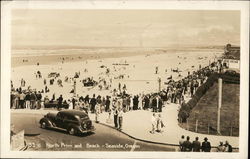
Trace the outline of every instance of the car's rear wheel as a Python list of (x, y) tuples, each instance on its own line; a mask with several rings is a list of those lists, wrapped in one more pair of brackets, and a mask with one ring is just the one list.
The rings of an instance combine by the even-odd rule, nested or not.
[(46, 122), (42, 121), (44, 122), (41, 122), (41, 128), (46, 129), (47, 127), (47, 126)]
[(71, 127), (68, 129), (68, 133), (71, 135), (75, 135), (76, 133), (76, 132), (75, 128)]

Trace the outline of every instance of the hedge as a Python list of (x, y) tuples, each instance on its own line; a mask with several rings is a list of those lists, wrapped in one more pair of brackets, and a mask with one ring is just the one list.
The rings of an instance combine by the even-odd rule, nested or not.
[(188, 117), (189, 117), (190, 113), (194, 107), (195, 107), (201, 98), (209, 89), (209, 88), (213, 86), (214, 82), (217, 82), (218, 80), (218, 78), (222, 78), (222, 79), (224, 83), (228, 83), (239, 84), (240, 82), (240, 75), (238, 74), (231, 74), (225, 73), (221, 74), (217, 73), (214, 73), (210, 75), (205, 83), (199, 87), (198, 88), (195, 93), (190, 100), (186, 103), (184, 103), (182, 104), (178, 114), (178, 118), (179, 122), (186, 122)]

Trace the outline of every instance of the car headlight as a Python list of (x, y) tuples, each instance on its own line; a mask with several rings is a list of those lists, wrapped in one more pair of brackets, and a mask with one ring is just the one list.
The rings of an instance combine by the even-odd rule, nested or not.
[(85, 130), (87, 127), (86, 123), (82, 123), (82, 126)]

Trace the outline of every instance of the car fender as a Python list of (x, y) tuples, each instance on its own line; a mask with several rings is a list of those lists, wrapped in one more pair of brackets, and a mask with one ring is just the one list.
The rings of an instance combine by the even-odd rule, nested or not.
[(53, 123), (48, 119), (47, 118), (42, 118), (40, 121), (40, 125), (43, 121), (44, 122), (47, 124), (47, 127), (54, 127)]
[(80, 129), (78, 125), (73, 124), (69, 124), (68, 126), (67, 124), (67, 130), (69, 130), (69, 128), (73, 128), (72, 127), (78, 131), (78, 133)]

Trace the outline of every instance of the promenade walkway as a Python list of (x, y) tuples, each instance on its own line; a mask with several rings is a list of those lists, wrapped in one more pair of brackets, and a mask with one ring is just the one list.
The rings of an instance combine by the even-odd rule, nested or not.
[[(152, 111), (140, 110), (132, 111), (124, 113), (123, 122), (122, 132), (123, 132), (135, 138), (146, 141), (169, 144), (177, 145), (181, 136), (181, 135), (190, 136), (191, 142), (198, 136), (201, 143), (206, 136), (210, 142), (212, 146), (218, 146), (219, 142), (221, 141), (225, 142), (227, 140), (234, 147), (239, 148), (239, 137), (209, 135), (192, 132), (184, 129), (179, 126), (177, 120), (179, 105), (171, 103), (166, 105), (165, 106), (161, 114), (163, 122), (164, 122), (165, 126), (162, 133), (157, 133), (151, 134), (150, 131), (152, 128), (151, 123)], [(113, 116), (111, 114), (111, 122), (108, 122), (109, 114), (105, 112), (100, 115), (99, 119), (101, 124), (104, 124), (108, 126), (114, 127)], [(55, 110), (26, 110), (20, 109), (18, 110), (11, 110), (12, 113), (32, 113), (45, 114), (48, 112), (58, 112)], [(95, 114), (90, 114), (90, 119), (95, 121)]]
[[(198, 136), (201, 143), (206, 136), (210, 142), (212, 146), (218, 146), (220, 141), (224, 142), (227, 140), (234, 147), (239, 147), (239, 137), (226, 136), (210, 135), (197, 133), (186, 130), (180, 127), (177, 120), (178, 114), (179, 105), (171, 103), (165, 106), (161, 114), (163, 122), (164, 122), (165, 126), (162, 133), (157, 133), (151, 134), (150, 131), (152, 129), (151, 122), (152, 112), (143, 110), (129, 111), (131, 112), (124, 113), (123, 122), (123, 126), (122, 131), (129, 135), (134, 137), (138, 139), (154, 142), (171, 144), (175, 145), (178, 144), (181, 137), (181, 135), (190, 136), (191, 142)], [(100, 122), (110, 126), (114, 126), (113, 117), (111, 114), (112, 123), (108, 123), (107, 120), (109, 117), (108, 113), (102, 113), (100, 116)], [(91, 113), (90, 118), (95, 121), (95, 115)]]

